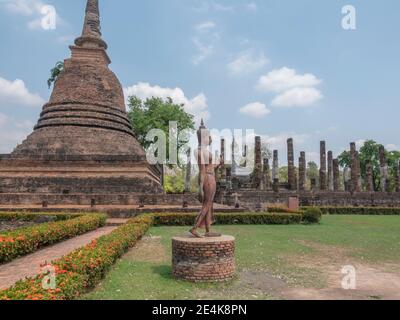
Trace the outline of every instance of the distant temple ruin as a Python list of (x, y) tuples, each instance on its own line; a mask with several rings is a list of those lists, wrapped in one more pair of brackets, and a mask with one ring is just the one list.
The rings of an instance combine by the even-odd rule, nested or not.
[[(270, 159), (262, 156), (261, 137), (255, 137), (254, 160), (255, 158), (254, 172), (250, 174), (243, 173), (238, 166), (233, 155), (232, 165), (222, 168), (227, 171), (219, 174), (219, 184), (218, 200), (222, 203), (232, 205), (237, 201), (242, 205), (249, 208), (254, 208), (263, 204), (286, 204), (289, 198), (298, 197), (301, 205), (352, 206), (400, 206), (400, 164), (398, 164), (395, 176), (394, 192), (389, 192), (389, 183), (388, 166), (384, 147), (380, 147), (380, 163), (381, 185), (380, 191), (374, 191), (372, 169), (371, 163), (367, 164), (365, 181), (361, 179), (360, 157), (355, 143), (350, 143), (350, 167), (344, 169), (343, 174), (340, 173), (339, 160), (334, 158), (332, 150), (327, 152), (325, 140), (320, 142), (320, 161), (318, 182), (315, 178), (307, 178), (307, 167), (306, 152), (301, 151), (298, 160), (298, 167), (295, 166), (294, 142), (292, 138), (287, 139), (287, 168), (288, 174), (287, 181), (280, 181), (279, 174), (279, 155), (278, 150), (273, 150), (272, 157), (272, 174), (271, 176)], [(224, 159), (226, 156), (224, 152), (226, 148), (221, 148)], [(234, 145), (234, 141), (232, 147), (232, 156)]]

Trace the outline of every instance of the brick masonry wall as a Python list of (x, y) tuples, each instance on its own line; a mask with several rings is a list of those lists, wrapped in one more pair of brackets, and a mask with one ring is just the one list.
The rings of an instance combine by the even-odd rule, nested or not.
[[(266, 192), (254, 191), (244, 191), (238, 193), (238, 198), (242, 207), (250, 209), (254, 209), (256, 205), (260, 203), (263, 204), (286, 204), (290, 196), (299, 196), (300, 206), (365, 206), (372, 207), (376, 206), (385, 207), (400, 207), (400, 193), (384, 193), (376, 192), (372, 193), (364, 192), (357, 193), (343, 192), (298, 192), (283, 192), (277, 193), (265, 191)], [(226, 195), (224, 198), (224, 203), (228, 205), (234, 205), (235, 201), (235, 197), (232, 195)], [(221, 201), (221, 199), (217, 199), (217, 203)]]
[(236, 270), (235, 263), (235, 238), (228, 236), (223, 236), (218, 238), (210, 238), (198, 239), (187, 237), (176, 237), (172, 239), (173, 261), (173, 276), (177, 279), (195, 282), (220, 282), (227, 281), (233, 278)]

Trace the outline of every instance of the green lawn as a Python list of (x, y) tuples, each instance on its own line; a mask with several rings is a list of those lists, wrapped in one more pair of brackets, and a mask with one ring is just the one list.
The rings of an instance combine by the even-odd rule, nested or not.
[[(267, 295), (242, 279), (244, 273), (257, 274), (257, 272), (264, 272), (281, 279), (289, 286), (323, 288), (326, 284), (326, 276), (318, 269), (312, 267), (312, 262), (320, 258), (326, 248), (328, 256), (337, 251), (343, 256), (365, 263), (400, 263), (400, 216), (325, 216), (321, 225), (255, 226), (217, 226), (216, 230), (225, 234), (234, 235), (237, 240), (237, 254), (238, 278), (230, 283), (222, 284), (193, 284), (172, 279), (171, 274), (171, 238), (176, 235), (184, 234), (188, 227), (162, 227), (152, 228), (147, 235), (153, 237), (144, 241), (121, 259), (98, 287), (83, 298), (88, 299), (219, 299), (275, 299), (274, 295)], [(294, 262), (298, 256), (310, 262), (310, 266), (305, 266)]]

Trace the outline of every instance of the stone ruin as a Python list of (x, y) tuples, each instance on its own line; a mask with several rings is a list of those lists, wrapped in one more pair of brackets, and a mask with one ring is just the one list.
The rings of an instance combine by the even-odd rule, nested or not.
[(320, 156), (319, 177), (318, 181), (314, 179), (308, 181), (306, 152), (301, 151), (298, 160), (298, 167), (295, 163), (294, 143), (292, 138), (287, 139), (288, 181), (279, 181), (279, 154), (277, 150), (273, 150), (272, 161), (272, 174), (270, 166), (270, 158), (262, 158), (261, 137), (255, 137), (255, 166), (254, 173), (250, 176), (244, 177), (237, 174), (237, 165), (234, 158), (228, 174), (220, 174), (218, 184), (219, 188), (217, 198), (222, 203), (233, 205), (238, 201), (244, 207), (256, 209), (265, 204), (288, 204), (290, 199), (297, 197), (301, 205), (338, 206), (400, 206), (400, 162), (397, 166), (395, 188), (395, 192), (389, 192), (389, 181), (388, 166), (384, 147), (380, 148), (381, 191), (374, 193), (372, 164), (367, 162), (365, 182), (362, 180), (359, 153), (354, 142), (350, 144), (350, 167), (343, 170), (343, 176), (340, 171), (339, 160), (333, 156), (333, 151), (327, 151), (325, 141), (320, 141)]
[(32, 134), (10, 154), (0, 156), (0, 204), (5, 205), (46, 203), (47, 204), (68, 204), (119, 203), (128, 204), (137, 200), (139, 194), (162, 195), (162, 167), (148, 165), (144, 150), (135, 138), (127, 115), (122, 87), (117, 77), (108, 67), (111, 61), (107, 53), (107, 43), (102, 39), (100, 24), (98, 0), (88, 0), (82, 34), (70, 48), (72, 56), (64, 61), (64, 68), (55, 83), (49, 102), (45, 104)]

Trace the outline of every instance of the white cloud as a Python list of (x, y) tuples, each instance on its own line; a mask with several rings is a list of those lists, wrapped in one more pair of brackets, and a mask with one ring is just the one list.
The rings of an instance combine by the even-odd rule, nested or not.
[(34, 125), (30, 120), (22, 121), (16, 121), (15, 119), (11, 118), (6, 115), (0, 113), (0, 137), (1, 135), (0, 144), (0, 154), (8, 154), (31, 133)]
[(13, 13), (22, 15), (29, 16), (40, 13), (44, 3), (38, 0), (8, 0), (5, 5), (8, 10)]
[[(42, 24), (42, 20), (48, 12), (47, 9), (51, 6), (39, 0), (10, 0), (2, 1), (0, 0), (0, 4), (5, 1), (4, 6), (8, 12), (13, 13), (11, 14), (21, 15), (29, 18), (29, 21), (27, 22), (27, 26), (29, 30), (44, 30)], [(56, 10), (56, 27), (63, 25), (68, 25), (66, 21), (65, 21), (58, 15)], [(53, 5), (52, 7), (55, 9)]]
[(265, 75), (260, 78), (256, 87), (259, 91), (268, 92), (273, 92), (277, 94), (271, 103), (272, 106), (279, 107), (310, 107), (323, 98), (322, 92), (316, 88), (322, 81), (314, 75), (310, 73), (303, 74), (299, 74), (293, 69), (282, 67), (284, 68), (274, 70)]
[(45, 100), (37, 94), (30, 93), (26, 87), (24, 81), (18, 79), (14, 81), (10, 81), (0, 77), (0, 107), (5, 106), (20, 106), (35, 107), (39, 107), (45, 103)]
[(207, 21), (202, 23), (201, 23), (195, 26), (195, 29), (199, 32), (208, 32), (210, 30), (215, 28), (216, 26), (216, 24), (212, 21)]
[(235, 11), (235, 7), (233, 6), (228, 6), (215, 1), (214, 1), (210, 3), (210, 8), (215, 11), (229, 12), (233, 12)]
[(254, 2), (249, 2), (251, 3), (247, 3), (245, 6), (248, 11), (254, 12), (258, 11), (258, 5)]
[(271, 113), (271, 112), (266, 106), (266, 105), (259, 102), (255, 102), (246, 105), (240, 109), (240, 113), (256, 118), (262, 117), (267, 115)]
[(1, 113), (0, 114), (0, 126), (3, 126), (6, 122), (7, 124), (8, 118), (5, 114)]
[(158, 86), (152, 86), (148, 83), (141, 82), (137, 84), (123, 89), (126, 97), (133, 95), (143, 99), (154, 97), (164, 98), (162, 99), (171, 98), (176, 104), (185, 104), (185, 110), (189, 113), (194, 115), (197, 121), (202, 118), (206, 120), (211, 116), (208, 110), (207, 97), (202, 93), (198, 94), (198, 95), (191, 99), (187, 98), (184, 92), (181, 88), (165, 88)]
[(233, 75), (238, 75), (251, 73), (259, 70), (269, 63), (269, 61), (263, 52), (255, 53), (253, 49), (249, 51), (243, 52), (237, 56), (234, 60), (230, 62), (227, 66), (229, 73)]
[(391, 152), (392, 151), (397, 151), (400, 149), (394, 144), (387, 144), (385, 147), (387, 151)]
[(362, 146), (363, 148), (363, 146), (367, 140), (365, 139), (359, 139), (355, 142), (356, 144), (356, 148), (359, 150)]
[(322, 99), (323, 97), (320, 91), (314, 88), (304, 87), (295, 87), (297, 88), (290, 89), (276, 96), (271, 103), (272, 106), (279, 107), (306, 107), (314, 105), (318, 101)]
[(193, 42), (197, 50), (197, 54), (192, 58), (192, 61), (194, 65), (198, 65), (208, 58), (208, 57), (212, 55), (214, 51), (214, 49), (213, 45), (209, 45), (205, 44), (197, 38), (193, 38)]
[(318, 85), (322, 82), (314, 75), (309, 73), (302, 75), (297, 74), (295, 70), (285, 67), (271, 71), (266, 75), (261, 77), (258, 82), (257, 87), (258, 90), (263, 91), (281, 92), (290, 89), (297, 87), (313, 87)]

